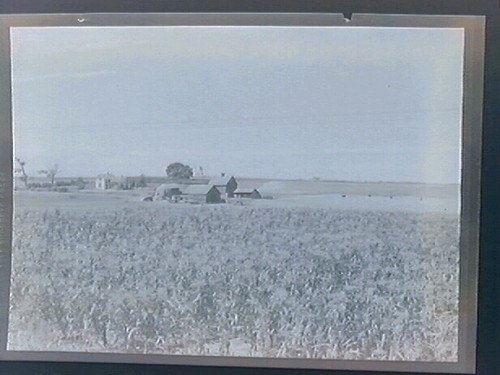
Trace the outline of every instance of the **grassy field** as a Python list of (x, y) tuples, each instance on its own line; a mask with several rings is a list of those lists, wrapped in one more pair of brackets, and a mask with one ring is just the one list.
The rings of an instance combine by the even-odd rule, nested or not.
[[(321, 181), (291, 180), (278, 180), (274, 181), (259, 179), (238, 178), (238, 184), (244, 187), (250, 186), (257, 187), (263, 196), (270, 199), (255, 201), (245, 201), (246, 205), (271, 208), (330, 208), (338, 210), (361, 210), (394, 212), (437, 213), (453, 215), (458, 215), (460, 203), (460, 194), (458, 185), (415, 184), (409, 183), (364, 183)], [(55, 208), (65, 210), (84, 210), (89, 208), (104, 209), (113, 209), (121, 207), (141, 207), (149, 203), (141, 202), (141, 198), (149, 195), (153, 195), (156, 185), (145, 188), (125, 191), (121, 190), (84, 190), (62, 193), (20, 190), (15, 193), (15, 205), (17, 210), (48, 209)]]
[(394, 196), (411, 196), (421, 198), (447, 198), (459, 195), (459, 185), (451, 184), (435, 184), (392, 182), (356, 182), (301, 180), (277, 180), (273, 181), (244, 179), (240, 180), (243, 186), (247, 183), (251, 184), (257, 182), (262, 184), (260, 188), (265, 194), (272, 194), (276, 196), (303, 195), (340, 194), (364, 196), (368, 195), (385, 197)]
[[(453, 361), (457, 360), (458, 284), (458, 218), (451, 215), (323, 208), (168, 204), (164, 202), (140, 202), (140, 191), (137, 196), (115, 192), (109, 195), (82, 193), (74, 196), (52, 193), (43, 199), (24, 191), (16, 202), (14, 230), (9, 350), (51, 350), (318, 358)], [(30, 200), (44, 201), (37, 206), (29, 204)]]

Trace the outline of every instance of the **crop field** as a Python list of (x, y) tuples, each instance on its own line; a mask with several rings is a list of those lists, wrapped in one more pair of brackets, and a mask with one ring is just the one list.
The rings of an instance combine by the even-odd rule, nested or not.
[(138, 204), (132, 207), (73, 209), (23, 209), (16, 212), (14, 226), (10, 321), (8, 348), (12, 350), (41, 350), (272, 357), (444, 361), (457, 361), (458, 296), (458, 218), (451, 215), (375, 211), (337, 210), (329, 208), (254, 207), (215, 205)]

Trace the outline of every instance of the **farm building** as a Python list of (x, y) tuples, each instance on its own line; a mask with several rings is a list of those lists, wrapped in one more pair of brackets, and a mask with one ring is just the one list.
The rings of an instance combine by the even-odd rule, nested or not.
[(209, 181), (208, 186), (214, 186), (218, 189), (222, 196), (228, 198), (232, 198), (234, 195), (234, 191), (237, 189), (238, 185), (234, 177), (232, 176), (222, 176), (220, 177), (213, 178)]
[(181, 191), (182, 185), (176, 184), (162, 184), (156, 188), (154, 198), (156, 200), (162, 200), (171, 199), (175, 196), (179, 196), (182, 194)]
[(207, 185), (189, 185), (181, 192), (187, 201), (201, 203), (221, 203), (222, 201), (220, 192), (215, 186)]
[(243, 198), (260, 199), (263, 197), (257, 189), (247, 188), (237, 188), (234, 192), (234, 197), (239, 198)]
[(105, 190), (111, 188), (112, 183), (114, 178), (115, 178), (112, 174), (108, 173), (104, 174), (101, 174), (97, 176), (96, 181), (96, 189)]
[(130, 189), (130, 182), (128, 178), (120, 176), (115, 176), (109, 173), (105, 174), (101, 174), (97, 176), (95, 185), (96, 189), (105, 190), (113, 188), (116, 189)]

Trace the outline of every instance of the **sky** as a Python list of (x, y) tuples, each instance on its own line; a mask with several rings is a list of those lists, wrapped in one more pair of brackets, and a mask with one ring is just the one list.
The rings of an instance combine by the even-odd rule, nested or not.
[(208, 175), (228, 174), (243, 177), (369, 181), (405, 181), (435, 183), (460, 183), (463, 52), (463, 29), (324, 27), (205, 27), (62, 27), (14, 28), (11, 33), (15, 156), (25, 161), (28, 175), (58, 163), (61, 176), (92, 176), (107, 172), (117, 175), (164, 175), (168, 163), (183, 162), (196, 170), (201, 166)]

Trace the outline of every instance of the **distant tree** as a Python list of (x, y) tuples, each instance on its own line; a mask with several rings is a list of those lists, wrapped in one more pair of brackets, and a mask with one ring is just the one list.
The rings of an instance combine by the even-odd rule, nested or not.
[(193, 170), (190, 166), (177, 162), (168, 165), (166, 169), (166, 173), (169, 178), (190, 179), (193, 175)]
[(21, 173), (20, 180), (24, 183), (25, 187), (28, 187), (28, 176), (25, 170), (25, 166), (26, 162), (21, 160), (21, 159), (16, 157), (15, 159), (17, 163), (18, 167), (15, 168), (15, 172), (17, 173)]
[(79, 190), (84, 189), (85, 189), (86, 185), (86, 184), (85, 180), (81, 177), (77, 177), (79, 178), (75, 181), (74, 185), (75, 184)]
[(52, 186), (54, 185), (55, 177), (59, 171), (57, 163), (56, 165), (55, 163), (53, 167), (46, 170), (42, 170), (38, 171), (39, 174), (43, 174), (47, 176), (50, 180), (50, 182)]

